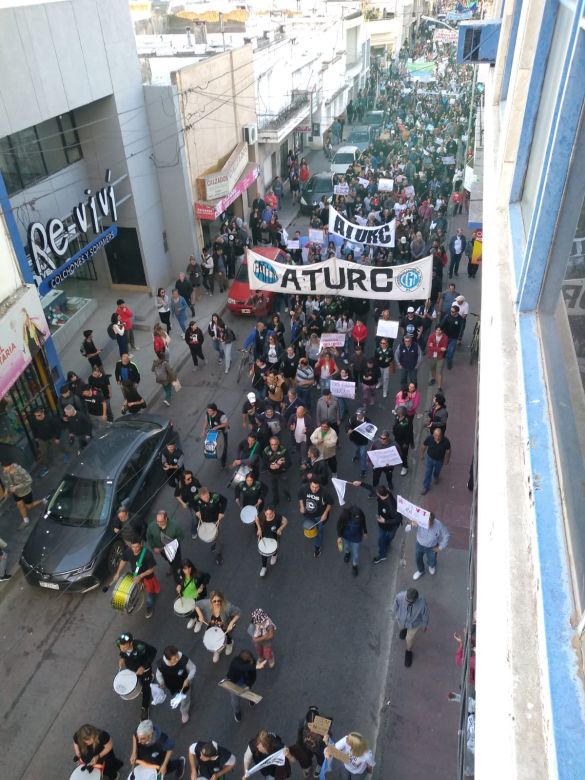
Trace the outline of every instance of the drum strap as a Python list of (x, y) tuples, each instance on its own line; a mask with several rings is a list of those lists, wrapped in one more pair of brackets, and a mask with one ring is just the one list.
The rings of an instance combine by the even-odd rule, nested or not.
[(137, 576), (140, 568), (144, 559), (146, 551), (146, 547), (143, 547), (139, 556), (137, 560), (133, 575), (133, 576)]

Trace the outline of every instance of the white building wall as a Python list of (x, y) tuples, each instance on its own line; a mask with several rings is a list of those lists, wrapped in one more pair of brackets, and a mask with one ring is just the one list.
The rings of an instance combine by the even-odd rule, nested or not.
[(23, 285), (19, 268), (12, 244), (4, 218), (0, 215), (0, 266), (1, 270), (0, 277), (0, 304), (8, 298), (18, 289)]

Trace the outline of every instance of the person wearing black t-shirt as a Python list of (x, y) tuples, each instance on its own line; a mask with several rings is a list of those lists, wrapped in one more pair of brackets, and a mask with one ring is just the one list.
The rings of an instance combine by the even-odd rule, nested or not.
[(151, 698), (152, 665), (156, 656), (156, 648), (140, 639), (134, 638), (130, 632), (123, 632), (116, 641), (119, 652), (118, 670), (128, 669), (136, 674), (142, 688), (142, 719), (147, 719)]
[(82, 332), (84, 337), (80, 349), (81, 354), (88, 359), (90, 366), (102, 366), (101, 349), (97, 348), (93, 340), (93, 330), (86, 330)]
[(439, 480), (440, 473), (443, 466), (448, 464), (451, 456), (451, 447), (449, 439), (445, 436), (441, 428), (435, 428), (432, 434), (426, 437), (421, 448), (420, 459), (425, 461), (425, 472), (423, 482), (423, 489), (421, 494), (424, 495), (430, 490), (432, 477), (436, 484)]
[[(127, 564), (135, 580), (143, 584), (145, 592), (145, 616), (148, 620), (152, 617), (156, 595), (160, 592), (160, 585), (155, 575), (156, 561), (153, 554), (144, 544), (141, 539), (131, 542), (124, 552), (110, 584), (114, 583), (118, 580)], [(107, 591), (110, 586), (106, 585), (102, 590)]]
[(91, 767), (102, 766), (102, 776), (110, 780), (114, 780), (119, 777), (119, 771), (123, 764), (115, 755), (110, 734), (90, 724), (85, 724), (78, 729), (73, 737), (73, 744), (75, 756), (75, 760), (88, 767), (88, 776), (91, 771)]
[(207, 433), (211, 431), (217, 431), (223, 438), (223, 450), (221, 454), (220, 461), (223, 468), (226, 466), (228, 443), (228, 435), (229, 423), (227, 415), (223, 411), (219, 409), (215, 403), (210, 403), (207, 407), (203, 428), (201, 433), (202, 437), (206, 437)]
[(330, 470), (326, 461), (321, 456), (316, 446), (312, 445), (307, 449), (307, 460), (301, 466), (301, 478), (302, 482), (306, 482), (315, 481), (324, 486), (328, 485)]
[(251, 472), (246, 475), (244, 480), (235, 486), (235, 499), (238, 507), (242, 508), (248, 506), (255, 506), (259, 512), (262, 507), (264, 498), (267, 492), (267, 487), (260, 480), (255, 478), (253, 473)]
[(138, 725), (132, 740), (132, 750), (130, 762), (133, 767), (139, 761), (157, 768), (158, 772), (157, 777), (166, 777), (174, 772), (177, 779), (183, 778), (186, 762), (185, 757), (172, 758), (173, 751), (175, 746), (175, 741), (149, 720), (143, 720)]
[[(261, 729), (253, 739), (249, 742), (243, 759), (244, 769), (247, 772), (270, 756), (282, 749), (284, 746), (282, 739), (277, 734)], [(274, 780), (284, 780), (289, 777), (291, 773), (288, 757), (282, 766), (275, 764), (269, 764), (260, 770), (260, 774), (267, 778), (274, 778)]]
[(233, 770), (236, 764), (236, 757), (230, 750), (220, 745), (215, 741), (204, 742), (200, 741), (191, 744), (189, 750), (189, 762), (191, 770), (191, 777), (204, 778), (218, 780)]
[(196, 514), (197, 506), (196, 499), (201, 485), (198, 479), (196, 478), (191, 470), (184, 470), (180, 476), (175, 487), (174, 495), (178, 502), (182, 507), (190, 512), (191, 520), (191, 535), (192, 539), (197, 539), (197, 519)]
[(111, 375), (104, 372), (103, 366), (99, 365), (93, 365), (92, 372), (88, 379), (89, 386), (101, 391), (105, 399), (107, 415), (107, 419), (110, 423), (114, 420), (111, 408), (111, 392), (110, 377)]
[(222, 538), (222, 529), (221, 522), (224, 516), (227, 504), (227, 499), (219, 493), (211, 493), (207, 487), (203, 486), (199, 490), (198, 496), (196, 500), (196, 513), (198, 522), (205, 523), (215, 523), (217, 527), (218, 531), (216, 539), (211, 546), (211, 552), (216, 554), (216, 564), (220, 566), (223, 562), (222, 549), (223, 549)]
[[(239, 686), (251, 689), (255, 683), (257, 675), (256, 668), (256, 660), (250, 651), (244, 650), (232, 659), (226, 676), (229, 681)], [(230, 702), (235, 721), (240, 722), (242, 718), (241, 707), (241, 699), (237, 694), (230, 692)], [(253, 706), (252, 701), (249, 706)]]
[(318, 482), (313, 479), (309, 482), (308, 489), (306, 486), (301, 488), (298, 493), (299, 505), (299, 510), (304, 519), (312, 525), (316, 524), (317, 534), (314, 538), (314, 557), (318, 558), (321, 554), (324, 532), (324, 526), (327, 521), (333, 505), (333, 499), (327, 490)]
[(94, 429), (99, 426), (99, 423), (107, 423), (107, 411), (106, 402), (103, 394), (99, 389), (86, 385), (83, 389), (81, 393), (86, 405), (87, 411)]
[(162, 657), (156, 665), (156, 682), (163, 688), (167, 689), (171, 698), (180, 693), (184, 694), (186, 698), (181, 701), (180, 708), (183, 724), (188, 723), (191, 700), (191, 684), (196, 672), (196, 665), (174, 645), (170, 645), (165, 648)]
[(117, 516), (113, 528), (114, 533), (119, 534), (126, 544), (129, 545), (134, 541), (145, 538), (146, 528), (142, 520), (138, 516), (131, 517), (126, 506), (121, 505), (116, 512)]

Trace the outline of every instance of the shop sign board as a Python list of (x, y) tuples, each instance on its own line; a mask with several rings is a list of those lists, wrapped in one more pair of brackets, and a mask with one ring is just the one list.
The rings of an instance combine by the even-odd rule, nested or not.
[(247, 144), (243, 143), (237, 146), (228, 159), (223, 167), (218, 171), (208, 174), (203, 177), (205, 183), (206, 199), (213, 200), (225, 197), (232, 191), (245, 168), (248, 162), (248, 148)]
[(10, 388), (31, 362), (34, 351), (43, 346), (50, 335), (49, 327), (44, 314), (39, 296), (36, 290), (32, 285), (25, 289), (24, 295), (20, 289), (15, 295), (15, 301), (0, 320), (0, 398), (3, 398)]
[[(72, 209), (71, 220), (79, 232), (87, 234), (91, 229), (97, 235), (90, 243), (59, 265), (59, 259), (65, 256), (69, 248), (71, 236), (68, 228), (62, 220), (52, 217), (45, 225), (39, 222), (31, 222), (27, 229), (27, 246), (33, 273), (40, 295), (44, 295), (51, 289), (58, 286), (66, 278), (74, 274), (76, 269), (89, 260), (92, 256), (117, 235), (117, 210), (113, 184), (110, 183), (111, 171), (107, 169), (105, 179), (106, 185), (94, 194), (89, 188), (85, 190), (87, 202), (81, 202)], [(108, 217), (114, 224), (100, 232), (100, 217)]]

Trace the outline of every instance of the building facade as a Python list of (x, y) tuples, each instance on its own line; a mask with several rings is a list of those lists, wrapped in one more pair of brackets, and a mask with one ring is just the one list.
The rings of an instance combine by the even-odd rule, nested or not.
[(585, 756), (582, 749), (585, 721), (583, 650), (585, 622), (585, 222), (585, 121), (585, 2), (516, 0), (495, 5), (493, 14), (502, 21), (496, 66), (479, 65), (479, 80), (485, 87), (482, 297), (482, 320), (477, 478), (477, 576), (475, 584), (477, 623), (475, 774), (478, 778), (585, 778)]

